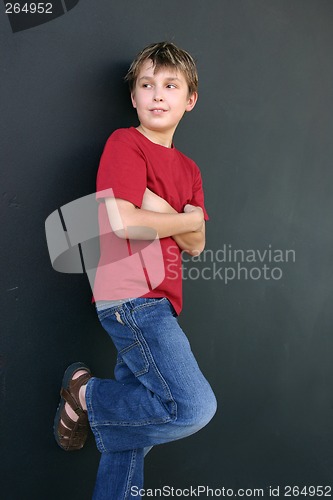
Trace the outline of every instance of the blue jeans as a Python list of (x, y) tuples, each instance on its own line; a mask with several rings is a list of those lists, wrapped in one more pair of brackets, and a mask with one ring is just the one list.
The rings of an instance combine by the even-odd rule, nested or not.
[(173, 307), (167, 298), (136, 298), (98, 312), (99, 320), (112, 339), (118, 352), (115, 374), (115, 379), (105, 379), (91, 378), (87, 384), (86, 397), (89, 421), (101, 456), (93, 498), (95, 500), (121, 500), (139, 498), (136, 493), (138, 489), (143, 487), (143, 474), (144, 456), (152, 446), (189, 436), (203, 427), (211, 420), (216, 410), (216, 400), (211, 388), (201, 372), (191, 350), (188, 340), (179, 325)]

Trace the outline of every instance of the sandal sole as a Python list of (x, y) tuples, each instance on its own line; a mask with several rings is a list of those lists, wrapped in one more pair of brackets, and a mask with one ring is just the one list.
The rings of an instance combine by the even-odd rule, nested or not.
[[(64, 374), (61, 387), (68, 390), (69, 388), (69, 384), (73, 377), (76, 372), (80, 370), (84, 370), (91, 374), (90, 370), (83, 362), (77, 362), (70, 365), (66, 370)], [(61, 415), (66, 403), (66, 402), (61, 396), (60, 402), (58, 406), (54, 420), (53, 432), (56, 441), (60, 448), (65, 451), (75, 451), (64, 448), (60, 442), (58, 432), (58, 427), (61, 420)]]

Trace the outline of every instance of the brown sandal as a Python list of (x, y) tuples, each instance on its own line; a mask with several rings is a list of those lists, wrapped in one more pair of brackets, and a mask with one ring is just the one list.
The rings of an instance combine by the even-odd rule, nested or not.
[[(87, 413), (81, 406), (79, 398), (79, 391), (82, 385), (85, 385), (92, 375), (89, 368), (83, 363), (77, 362), (69, 366), (65, 372), (62, 383), (62, 387), (60, 392), (61, 398), (55, 417), (54, 424), (54, 434), (56, 441), (61, 448), (66, 451), (72, 451), (81, 449), (84, 445), (88, 436), (89, 425)], [(79, 417), (77, 421), (73, 421), (66, 412), (65, 407), (66, 401)], [(73, 380), (74, 374), (80, 370), (85, 370), (87, 373), (81, 375), (77, 378)]]

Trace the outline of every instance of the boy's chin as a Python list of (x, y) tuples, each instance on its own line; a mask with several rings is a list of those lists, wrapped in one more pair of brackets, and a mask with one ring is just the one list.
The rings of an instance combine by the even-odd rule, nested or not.
[(157, 133), (169, 134), (173, 134), (178, 124), (179, 123), (170, 125), (171, 124), (166, 125), (161, 123), (154, 124), (156, 123), (146, 123), (140, 122), (141, 128), (142, 126), (145, 130)]

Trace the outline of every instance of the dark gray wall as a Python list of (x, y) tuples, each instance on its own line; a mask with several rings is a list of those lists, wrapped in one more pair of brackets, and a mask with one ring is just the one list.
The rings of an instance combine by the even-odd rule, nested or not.
[[(112, 376), (114, 351), (90, 304), (90, 289), (86, 276), (58, 274), (50, 266), (43, 225), (47, 216), (62, 205), (94, 191), (96, 170), (105, 139), (116, 128), (137, 123), (122, 78), (135, 52), (152, 41), (170, 39), (191, 52), (197, 60), (200, 77), (200, 98), (196, 109), (184, 119), (175, 136), (176, 146), (195, 159), (202, 171), (210, 220), (207, 224), (207, 247), (214, 256), (213, 262), (192, 262), (194, 280), (185, 280), (185, 307), (180, 319), (200, 364), (216, 393), (220, 409), (210, 425), (192, 438), (155, 448), (146, 461), (146, 487), (204, 485), (214, 488), (264, 488), (268, 499), (268, 486), (331, 484), (333, 464), (332, 328), (333, 200), (332, 139), (333, 71), (333, 3), (329, 0), (200, 0), (78, 1), (69, 12), (45, 24), (13, 32), (2, 5), (0, 11), (1, 49), (1, 231), (1, 389), (2, 473), (1, 498), (11, 500), (90, 499), (99, 457), (91, 438), (83, 451), (69, 455), (56, 447), (51, 430), (63, 369), (74, 360), (86, 360), (98, 376)], [(222, 266), (237, 269), (237, 262), (220, 262), (223, 248), (250, 250), (295, 250), (296, 262), (249, 262), (242, 264), (254, 278), (259, 277), (255, 267), (281, 268), (282, 278), (244, 279), (244, 275), (225, 284), (223, 270), (212, 279), (204, 279)]]

